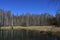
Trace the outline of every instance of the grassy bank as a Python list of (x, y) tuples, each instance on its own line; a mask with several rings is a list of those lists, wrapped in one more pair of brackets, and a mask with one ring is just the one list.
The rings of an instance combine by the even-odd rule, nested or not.
[(11, 29), (16, 30), (23, 30), (21, 29), (30, 30), (34, 30), (43, 31), (47, 31), (56, 32), (60, 32), (60, 27), (56, 27), (50, 26), (30, 26), (26, 27), (18, 26), (12, 26), (14, 27), (8, 26), (10, 27), (0, 27), (0, 30), (13, 30)]

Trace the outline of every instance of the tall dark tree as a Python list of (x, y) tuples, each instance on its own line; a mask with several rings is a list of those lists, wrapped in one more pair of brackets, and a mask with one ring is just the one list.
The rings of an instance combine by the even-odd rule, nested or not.
[(0, 25), (2, 25), (3, 27), (4, 23), (4, 10), (0, 9)]

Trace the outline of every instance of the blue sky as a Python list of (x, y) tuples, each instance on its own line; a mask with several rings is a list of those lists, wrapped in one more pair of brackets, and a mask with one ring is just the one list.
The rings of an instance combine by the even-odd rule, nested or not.
[(55, 11), (58, 10), (60, 5), (58, 4), (60, 4), (60, 0), (0, 0), (0, 9), (4, 9), (5, 11), (8, 10), (12, 10), (10, 11), (15, 14), (19, 13), (17, 14), (27, 13), (27, 12), (40, 14), (43, 13), (49, 13), (53, 15), (57, 12)]

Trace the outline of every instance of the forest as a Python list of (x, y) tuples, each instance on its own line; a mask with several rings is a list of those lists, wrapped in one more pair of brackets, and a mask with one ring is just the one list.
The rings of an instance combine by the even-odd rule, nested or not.
[(54, 14), (56, 15), (52, 15), (49, 13), (41, 13), (39, 14), (35, 13), (37, 14), (32, 14), (28, 12), (26, 13), (22, 13), (20, 16), (17, 12), (17, 15), (12, 14), (10, 10), (6, 11), (2, 9), (0, 9), (0, 26), (53, 26), (53, 25), (57, 27), (59, 27), (60, 25), (60, 12), (59, 11)]

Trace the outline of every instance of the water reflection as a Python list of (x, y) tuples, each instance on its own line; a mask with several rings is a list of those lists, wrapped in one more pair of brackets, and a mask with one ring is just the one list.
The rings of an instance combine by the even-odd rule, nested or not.
[(34, 30), (33, 31), (31, 30), (0, 30), (0, 40), (58, 40), (58, 37), (54, 35), (53, 34), (53, 37), (51, 33), (42, 32)]

